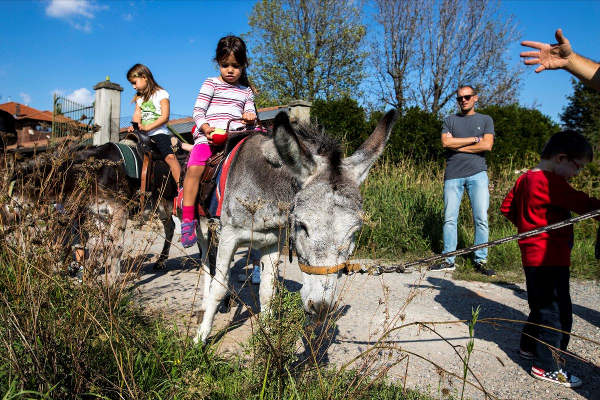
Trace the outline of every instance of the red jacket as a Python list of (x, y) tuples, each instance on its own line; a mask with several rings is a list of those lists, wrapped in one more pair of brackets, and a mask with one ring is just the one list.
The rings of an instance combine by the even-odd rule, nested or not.
[[(570, 218), (570, 211), (580, 214), (595, 210), (600, 208), (600, 201), (572, 188), (564, 178), (554, 173), (546, 171), (528, 171), (519, 177), (501, 205), (501, 211), (518, 229), (519, 233), (552, 224)], [(564, 227), (519, 240), (523, 266), (569, 266), (571, 249), (573, 244), (573, 226)]]

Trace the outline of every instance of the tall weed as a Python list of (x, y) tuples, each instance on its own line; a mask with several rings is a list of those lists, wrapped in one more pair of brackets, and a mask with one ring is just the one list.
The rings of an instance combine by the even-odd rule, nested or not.
[[(436, 162), (416, 163), (411, 159), (405, 159), (395, 165), (386, 160), (374, 167), (362, 188), (366, 221), (357, 246), (360, 256), (384, 259), (402, 260), (415, 259), (441, 253), (443, 249), (442, 229), (443, 225), (443, 166)], [(510, 161), (503, 167), (491, 168), (488, 172), (490, 183), (490, 205), (488, 213), (489, 231), (489, 241), (516, 234), (516, 229), (500, 212), (501, 202), (525, 167), (533, 167), (538, 160), (531, 155), (524, 166), (515, 166)], [(588, 220), (575, 225), (575, 243), (572, 254), (572, 276), (585, 279), (600, 279), (599, 263), (594, 256), (594, 239), (596, 235), (596, 222)], [(499, 273), (501, 279), (512, 281), (522, 280), (520, 252), (516, 241), (488, 249), (488, 261)], [(465, 192), (461, 206), (458, 224), (458, 248), (468, 247), (474, 243), (474, 226), (468, 197)], [(600, 197), (600, 180), (597, 166), (593, 163), (571, 182), (574, 187), (596, 197)], [(459, 271), (459, 276), (470, 277), (460, 273), (470, 271), (471, 254), (458, 259), (465, 267)]]

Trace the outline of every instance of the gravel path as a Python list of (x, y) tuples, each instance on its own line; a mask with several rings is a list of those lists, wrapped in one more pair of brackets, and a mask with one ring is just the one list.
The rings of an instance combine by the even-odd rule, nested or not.
[[(399, 362), (400, 350), (382, 350), (358, 362), (354, 367), (369, 366), (376, 369), (398, 363), (387, 372), (389, 378), (435, 394), (442, 390), (460, 394), (460, 381), (450, 378), (425, 359), (452, 373), (462, 375), (462, 365), (452, 346), (456, 346), (461, 353), (469, 338), (467, 325), (459, 320), (471, 319), (471, 309), (480, 305), (480, 319), (492, 317), (525, 320), (529, 313), (523, 284), (497, 284), (454, 280), (449, 272), (411, 273), (378, 276), (355, 275), (343, 278), (341, 294), (342, 314), (338, 322), (334, 341), (328, 350), (329, 362), (342, 365), (368, 349), (379, 339), (385, 330), (413, 322), (445, 321), (450, 323), (433, 326), (437, 334), (425, 328), (413, 326), (398, 329), (386, 337), (386, 345), (415, 354)], [(583, 387), (573, 390), (533, 379), (528, 373), (531, 364), (517, 355), (521, 324), (503, 323), (499, 326), (479, 322), (475, 329), (475, 343), (470, 365), (484, 388), (495, 397), (503, 399), (600, 399), (600, 345), (572, 337), (568, 349), (589, 362), (568, 359), (569, 369), (584, 381)], [(197, 311), (202, 296), (202, 273), (196, 269), (195, 247), (188, 254), (180, 248), (172, 249), (166, 270), (157, 273), (147, 263), (134, 283), (137, 298), (144, 306), (163, 312), (193, 335), (200, 315)], [(600, 288), (598, 282), (574, 281), (570, 284), (574, 313), (573, 332), (600, 343)], [(212, 333), (239, 320), (235, 328), (226, 333), (219, 345), (222, 352), (236, 352), (252, 332), (253, 322), (247, 307), (239, 305), (226, 314), (218, 314)], [(244, 273), (244, 252), (238, 252), (232, 281), (242, 300), (257, 310), (258, 287), (237, 282), (237, 276)], [(281, 275), (289, 290), (300, 290), (301, 276), (295, 261), (282, 266)], [(146, 245), (146, 238), (156, 235), (150, 227), (136, 233), (128, 232), (129, 243), (133, 248)], [(467, 387), (466, 394), (473, 399), (486, 398), (482, 392)], [(158, 238), (146, 252), (159, 253), (162, 240)]]

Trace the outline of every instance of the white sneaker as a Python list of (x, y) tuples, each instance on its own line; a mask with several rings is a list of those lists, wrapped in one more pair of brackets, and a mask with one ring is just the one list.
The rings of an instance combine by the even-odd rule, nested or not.
[(252, 284), (260, 284), (260, 266), (258, 265), (254, 265), (252, 273), (252, 280), (251, 278)]

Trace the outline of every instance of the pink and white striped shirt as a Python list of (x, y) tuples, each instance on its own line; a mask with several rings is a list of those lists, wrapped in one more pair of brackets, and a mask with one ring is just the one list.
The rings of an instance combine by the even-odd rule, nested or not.
[[(208, 140), (200, 128), (204, 123), (208, 123), (212, 127), (226, 129), (228, 121), (233, 118), (241, 118), (244, 112), (252, 112), (256, 114), (254, 102), (254, 95), (250, 87), (239, 85), (234, 85), (224, 82), (217, 77), (206, 79), (201, 88), (194, 105), (193, 115), (197, 128), (194, 133), (194, 140), (195, 144), (208, 143)], [(235, 129), (244, 125), (238, 121), (230, 123), (230, 129)]]

